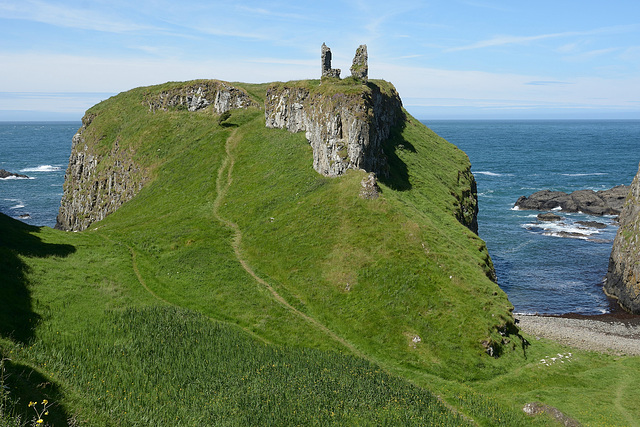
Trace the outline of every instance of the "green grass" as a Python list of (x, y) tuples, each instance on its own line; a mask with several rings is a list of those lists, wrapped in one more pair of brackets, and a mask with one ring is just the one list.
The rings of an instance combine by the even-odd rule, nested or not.
[[(140, 194), (82, 234), (28, 226), (0, 215), (0, 351), (11, 359), (7, 381), (23, 419), (31, 417), (26, 402), (47, 398), (55, 403), (50, 416), (61, 426), (70, 416), (87, 425), (264, 425), (328, 424), (351, 425), (460, 425), (471, 419), (479, 425), (548, 425), (549, 417), (528, 418), (521, 410), (525, 402), (542, 401), (589, 425), (630, 425), (640, 414), (632, 403), (639, 387), (628, 376), (637, 375), (638, 360), (575, 351), (571, 364), (543, 368), (538, 361), (546, 356), (571, 351), (552, 343), (511, 335), (503, 345), (501, 332), (512, 323), (510, 302), (491, 279), (491, 262), (483, 241), (465, 227), (464, 205), (471, 179), (466, 155), (410, 117), (385, 146), (392, 177), (381, 182), (381, 197), (372, 201), (357, 197), (364, 172), (354, 170), (339, 178), (325, 178), (313, 171), (311, 150), (303, 135), (265, 128), (262, 110), (234, 111), (222, 125), (211, 109), (193, 113), (177, 110), (151, 113), (143, 100), (162, 91), (180, 88), (179, 82), (129, 91), (96, 105), (88, 113), (95, 116), (84, 137), (98, 152), (109, 153), (117, 139), (121, 150), (129, 150), (149, 180)], [(350, 84), (309, 81), (294, 84), (338, 93)], [(259, 103), (269, 85), (242, 85)], [(500, 353), (498, 359), (487, 355), (481, 342), (491, 342)]]

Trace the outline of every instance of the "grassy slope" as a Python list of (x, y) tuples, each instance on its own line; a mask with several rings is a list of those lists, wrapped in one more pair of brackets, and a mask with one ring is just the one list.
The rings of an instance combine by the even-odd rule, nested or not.
[[(218, 126), (212, 113), (175, 111), (149, 114), (141, 101), (146, 94), (162, 87), (136, 89), (95, 106), (94, 130), (106, 150), (118, 134), (122, 145), (130, 145), (141, 164), (153, 171), (155, 178), (136, 198), (83, 234), (27, 227), (2, 217), (0, 222), (3, 277), (11, 278), (3, 299), (21, 311), (2, 319), (3, 353), (12, 357), (14, 373), (29, 365), (54, 383), (44, 390), (90, 424), (167, 422), (176, 415), (187, 424), (204, 421), (207, 413), (236, 423), (301, 422), (314, 416), (319, 422), (419, 422), (462, 422), (424, 390), (388, 376), (373, 364), (325, 350), (354, 353), (445, 397), (447, 401), (482, 424), (511, 425), (528, 422), (517, 408), (527, 401), (542, 400), (586, 422), (622, 424), (640, 415), (629, 403), (638, 386), (623, 379), (638, 368), (637, 358), (615, 358), (576, 351), (571, 364), (541, 368), (539, 359), (567, 349), (536, 341), (524, 351), (516, 337), (498, 360), (485, 355), (480, 341), (498, 336), (494, 326), (508, 321), (510, 306), (503, 293), (486, 278), (486, 252), (483, 242), (452, 218), (458, 172), (469, 166), (465, 155), (411, 118), (386, 149), (399, 182), (382, 183), (382, 198), (364, 201), (357, 196), (363, 174), (354, 171), (338, 179), (321, 178), (311, 167), (311, 153), (303, 135), (265, 129), (261, 111), (234, 112), (228, 126)], [(259, 283), (238, 263), (238, 255), (267, 285)], [(265, 85), (246, 85), (256, 99), (263, 97)], [(596, 409), (585, 405), (584, 395), (604, 402)], [(228, 326), (210, 322), (207, 318), (224, 321)], [(23, 395), (22, 402), (40, 397)]]

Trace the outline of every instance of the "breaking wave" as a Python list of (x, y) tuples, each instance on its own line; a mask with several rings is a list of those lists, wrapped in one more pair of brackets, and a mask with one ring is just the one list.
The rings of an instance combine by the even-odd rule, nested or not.
[(41, 165), (36, 167), (30, 168), (25, 168), (20, 170), (20, 172), (49, 172), (60, 171), (61, 167), (57, 166), (47, 165)]

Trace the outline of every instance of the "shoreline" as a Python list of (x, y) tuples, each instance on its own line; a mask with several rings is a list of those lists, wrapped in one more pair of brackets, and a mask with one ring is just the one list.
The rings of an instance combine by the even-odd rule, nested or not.
[(513, 313), (520, 331), (533, 336), (537, 339), (544, 338), (550, 339), (569, 346), (589, 351), (594, 351), (618, 355), (640, 355), (640, 316), (621, 311), (598, 315), (584, 315), (573, 313), (558, 315), (524, 314)]

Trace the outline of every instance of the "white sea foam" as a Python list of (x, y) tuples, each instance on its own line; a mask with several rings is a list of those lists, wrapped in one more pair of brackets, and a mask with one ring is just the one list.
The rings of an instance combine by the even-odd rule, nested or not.
[(26, 206), (24, 205), (25, 204), (19, 203), (16, 205), (9, 208), (12, 209), (18, 209), (23, 208)]
[(496, 172), (486, 171), (475, 171), (472, 173), (479, 175), (483, 175), (495, 177), (506, 176), (513, 176), (513, 174), (495, 173)]
[(608, 173), (574, 173), (570, 174), (560, 174), (563, 176), (574, 177), (593, 176), (599, 176), (608, 175)]
[(60, 171), (61, 167), (57, 166), (47, 165), (41, 165), (39, 166), (30, 168), (26, 168), (19, 170), (22, 172), (49, 172)]
[(25, 177), (7, 176), (9, 177), (1, 178), (0, 179), (1, 180), (15, 180), (32, 179), (36, 179), (32, 177)]

